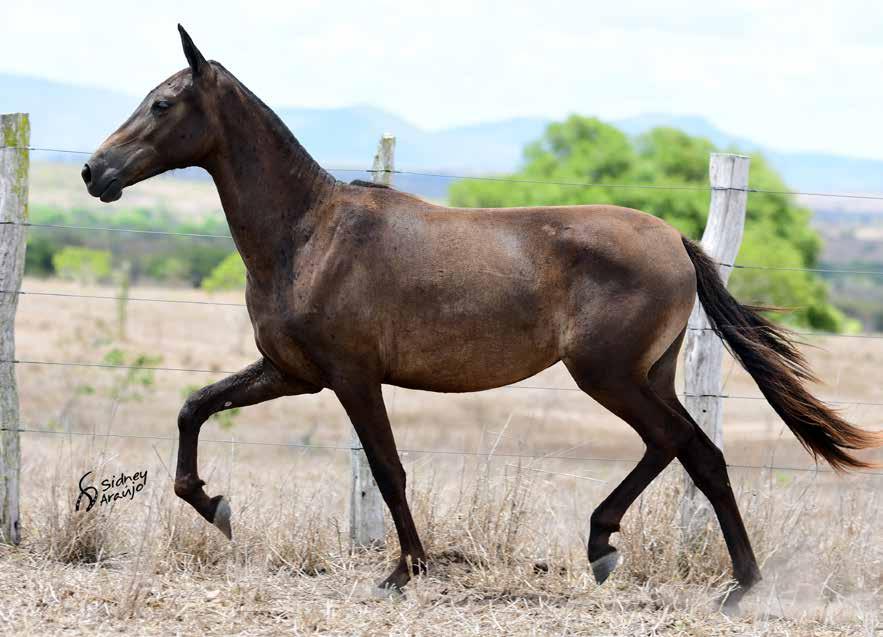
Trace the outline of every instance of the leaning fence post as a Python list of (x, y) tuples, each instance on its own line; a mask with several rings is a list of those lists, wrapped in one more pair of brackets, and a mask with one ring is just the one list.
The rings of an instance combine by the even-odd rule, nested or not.
[[(373, 476), (358, 436), (353, 428), (352, 433), (351, 458), (352, 480), (350, 504), (350, 535), (352, 546), (356, 548), (375, 547), (382, 546), (385, 540), (384, 502)], [(384, 134), (380, 140), (372, 167), (373, 183), (380, 185), (391, 185), (394, 162), (395, 136)]]
[[(0, 292), (0, 361), (12, 361), (15, 357), (14, 327), (18, 298), (23, 272), (26, 243), (24, 223), (27, 217), (30, 126), (27, 113), (0, 114), (0, 132), (3, 136), (0, 151)], [(20, 514), (19, 507), (20, 475), (19, 404), (14, 366), (11, 362), (1, 362), (0, 367), (0, 542), (18, 544), (20, 540)]]
[[(719, 448), (723, 449), (722, 420), (723, 403), (720, 397), (722, 386), (723, 343), (711, 329), (707, 316), (697, 300), (689, 320), (685, 343), (685, 407), (702, 429)], [(732, 154), (711, 154), (709, 172), (711, 187), (709, 214), (701, 242), (704, 251), (719, 264), (733, 264), (740, 249), (745, 218), (750, 157)], [(705, 524), (710, 516), (710, 505), (684, 470), (684, 496), (681, 507), (681, 522), (685, 538), (692, 539)], [(733, 268), (728, 265), (719, 265), (719, 273), (725, 285)]]

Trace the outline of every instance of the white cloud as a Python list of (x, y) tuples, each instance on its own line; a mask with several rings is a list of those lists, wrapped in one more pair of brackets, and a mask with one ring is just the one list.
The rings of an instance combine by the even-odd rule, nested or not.
[(643, 112), (697, 113), (732, 131), (781, 148), (810, 149), (883, 157), (879, 122), (883, 89), (878, 79), (883, 62), (883, 7), (868, 2), (780, 1), (753, 0), (725, 6), (682, 0), (664, 3), (642, 0), (612, 2), (474, 2), (463, 1), (407, 3), (378, 0), (371, 2), (187, 2), (159, 0), (150, 4), (110, 2), (6, 3), (7, 20), (0, 24), (0, 70), (113, 88), (140, 95), (184, 64), (174, 23), (183, 22), (207, 56), (221, 61), (270, 104), (320, 106), (366, 103), (383, 107), (430, 129), (521, 115), (561, 116), (572, 111), (614, 117)]

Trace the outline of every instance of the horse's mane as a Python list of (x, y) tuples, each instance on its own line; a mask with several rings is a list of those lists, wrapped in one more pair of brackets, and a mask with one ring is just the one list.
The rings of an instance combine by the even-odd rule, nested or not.
[(350, 182), (349, 181), (349, 185), (364, 187), (373, 188), (392, 189), (392, 187), (386, 184), (380, 184), (364, 180), (357, 179)]
[(308, 152), (300, 143), (292, 132), (276, 113), (270, 108), (246, 86), (219, 62), (211, 60), (210, 64), (219, 70), (239, 88), (264, 114), (269, 125), (276, 134), (289, 145), (293, 155), (303, 161), (307, 161), (311, 169), (315, 174), (320, 175), (328, 181), (335, 181), (334, 177), (323, 168)]

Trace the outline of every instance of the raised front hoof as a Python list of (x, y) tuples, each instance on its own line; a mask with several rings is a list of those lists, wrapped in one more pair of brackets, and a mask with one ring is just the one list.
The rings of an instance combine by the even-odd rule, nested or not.
[(219, 529), (228, 540), (232, 540), (232, 531), (231, 524), (232, 512), (228, 500), (223, 496), (216, 496), (211, 500), (214, 507), (214, 513), (211, 521), (213, 525)]
[(613, 551), (597, 559), (590, 562), (591, 568), (596, 581), (599, 585), (604, 583), (610, 575), (622, 562), (622, 557), (618, 550), (614, 549)]

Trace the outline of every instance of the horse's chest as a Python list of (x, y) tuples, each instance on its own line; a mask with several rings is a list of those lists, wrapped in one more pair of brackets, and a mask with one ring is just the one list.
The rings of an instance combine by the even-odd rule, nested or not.
[(286, 373), (304, 380), (319, 384), (322, 376), (315, 363), (315, 357), (309, 353), (308, 319), (300, 313), (287, 308), (261, 302), (262, 299), (249, 298), (249, 309), (252, 319), (256, 344), (260, 352), (282, 371)]

